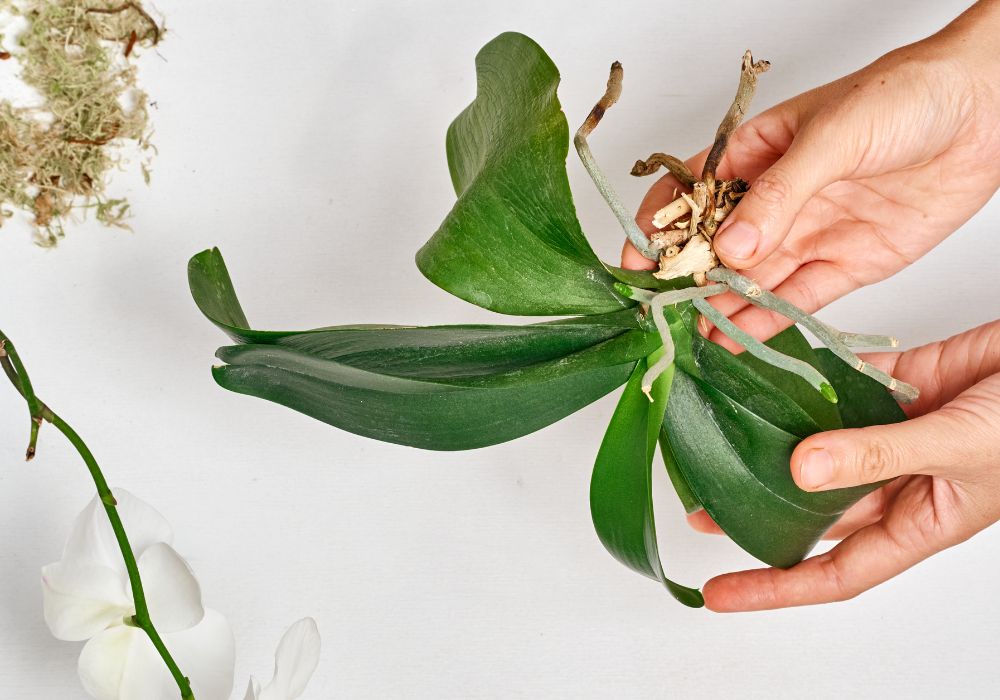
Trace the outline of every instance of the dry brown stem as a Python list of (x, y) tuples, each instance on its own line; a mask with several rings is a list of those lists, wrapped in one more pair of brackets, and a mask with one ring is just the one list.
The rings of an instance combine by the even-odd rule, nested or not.
[(666, 168), (684, 187), (693, 187), (697, 179), (685, 163), (676, 157), (661, 153), (652, 153), (645, 161), (637, 160), (631, 171), (631, 175), (639, 177), (645, 176), (655, 173), (662, 167)]

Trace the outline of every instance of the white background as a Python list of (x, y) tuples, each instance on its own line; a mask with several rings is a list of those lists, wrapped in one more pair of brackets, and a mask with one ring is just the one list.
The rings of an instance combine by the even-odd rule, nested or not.
[[(620, 58), (626, 69), (625, 93), (594, 139), (595, 152), (631, 205), (649, 183), (626, 176), (632, 161), (657, 149), (687, 156), (707, 144), (734, 91), (740, 56), (747, 46), (774, 65), (761, 82), (754, 111), (861, 67), (888, 50), (931, 33), (960, 12), (966, 2), (538, 2), (294, 2), (184, 0), (164, 6), (171, 34), (141, 61), (141, 79), (158, 105), (153, 111), (160, 152), (151, 189), (133, 172), (116, 176), (113, 189), (132, 198), (134, 234), (78, 224), (54, 252), (34, 248), (24, 227), (0, 228), (0, 325), (18, 344), (40, 393), (87, 438), (112, 482), (152, 502), (175, 525), (178, 549), (193, 563), (209, 605), (227, 614), (238, 638), (236, 685), (241, 697), (250, 671), (268, 678), (275, 644), (288, 623), (314, 615), (325, 639), (322, 661), (307, 698), (697, 697), (982, 697), (1000, 681), (996, 656), (999, 529), (993, 529), (853, 601), (829, 606), (730, 617), (681, 607), (654, 584), (624, 569), (607, 555), (592, 531), (587, 499), (590, 468), (615, 399), (611, 396), (548, 429), (506, 445), (465, 453), (422, 452), (355, 437), (270, 403), (223, 391), (208, 374), (223, 336), (197, 313), (186, 289), (186, 259), (212, 244), (222, 248), (250, 319), (260, 327), (297, 328), (359, 322), (426, 323), (492, 321), (497, 317), (450, 297), (422, 278), (411, 259), (454, 202), (442, 144), (447, 124), (474, 97), (476, 49), (502, 30), (520, 30), (540, 42), (563, 72), (561, 98), (574, 129), (603, 88), (609, 62)], [(37, 461), (22, 463), (27, 424), (24, 408), (8, 387), (0, 401), (0, 696), (23, 698), (82, 698), (74, 666), (80, 645), (52, 640), (42, 620), (39, 567), (58, 558), (72, 519), (92, 494), (85, 470), (63, 439), (45, 428)], [(831, 306), (821, 317), (851, 330), (893, 332), (909, 346), (941, 338), (999, 316), (1000, 203), (993, 202), (951, 239), (907, 271)], [(698, 583), (715, 574), (755, 565), (733, 544), (689, 531), (666, 485), (658, 485), (659, 526), (666, 567), (680, 581)], [(574, 159), (568, 166), (582, 221), (599, 255), (614, 261), (622, 236)]]

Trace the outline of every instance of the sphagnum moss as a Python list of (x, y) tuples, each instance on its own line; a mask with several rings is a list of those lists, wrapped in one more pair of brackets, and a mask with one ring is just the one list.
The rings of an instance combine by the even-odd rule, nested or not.
[[(155, 152), (151, 145), (146, 93), (137, 87), (135, 66), (131, 62), (135, 47), (153, 47), (163, 35), (159, 25), (138, 2), (109, 2), (98, 0), (0, 0), (0, 11), (22, 16), (28, 25), (14, 40), (18, 46), (0, 45), (0, 56), (7, 55), (21, 63), (21, 79), (41, 95), (41, 104), (31, 107), (15, 106), (4, 100), (0, 106), (0, 223), (19, 209), (33, 216), (38, 244), (52, 246), (64, 235), (64, 222), (73, 209), (93, 210), (96, 219), (105, 225), (124, 227), (129, 208), (127, 200), (106, 195), (109, 172), (124, 165), (120, 147), (123, 141), (133, 141), (147, 156), (141, 167), (148, 181), (148, 156)], [(0, 42), (12, 40), (1, 36)]]

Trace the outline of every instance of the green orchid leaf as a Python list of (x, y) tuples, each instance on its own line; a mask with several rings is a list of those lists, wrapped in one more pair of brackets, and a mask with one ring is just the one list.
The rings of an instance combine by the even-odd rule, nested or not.
[[(795, 403), (804, 409), (823, 430), (834, 430), (843, 427), (837, 406), (827, 400), (804, 380), (799, 376), (768, 364), (748, 353), (740, 353), (739, 360), (781, 389), (784, 394)], [(779, 352), (804, 361), (822, 371), (814, 350), (798, 328), (793, 325), (772, 338), (767, 344)]]
[(815, 352), (797, 330), (789, 329), (768, 343), (776, 349), (814, 364), (825, 373), (841, 397), (834, 419), (814, 408), (823, 404), (796, 401), (802, 387), (763, 364), (733, 356), (691, 331), (675, 314), (671, 327), (675, 341), (690, 346), (693, 363), (678, 361), (664, 420), (667, 447), (693, 498), (686, 507), (697, 501), (734, 541), (757, 558), (772, 566), (787, 567), (800, 561), (847, 508), (879, 485), (812, 493), (800, 490), (791, 478), (789, 464), (792, 451), (801, 439), (826, 428), (894, 422), (903, 418), (899, 408), (880, 384), (858, 373), (827, 352)]
[[(801, 438), (820, 431), (821, 427), (813, 417), (783, 390), (787, 376), (802, 381), (798, 376), (782, 371), (780, 377), (768, 372), (770, 378), (781, 380), (782, 386), (776, 385), (757, 370), (760, 365), (747, 363), (743, 357), (746, 353), (735, 356), (727, 350), (696, 334), (692, 340), (692, 356), (699, 376), (726, 395), (739, 397), (746, 409), (779, 428)], [(810, 386), (806, 385), (810, 391), (817, 392)]]
[[(413, 377), (397, 366), (392, 374), (361, 368), (359, 360), (368, 359), (370, 364), (380, 364), (379, 356), (354, 357), (355, 366), (305, 353), (283, 345), (246, 345), (223, 348), (217, 354), (227, 365), (212, 369), (216, 381), (226, 389), (276, 402), (350, 432), (379, 440), (433, 450), (464, 450), (496, 444), (532, 433), (586, 406), (625, 382), (636, 362), (630, 354), (650, 351), (640, 342), (616, 338), (578, 353), (497, 374), (480, 374), (434, 379), (419, 378), (420, 368), (412, 368)], [(441, 367), (433, 367), (431, 373), (438, 375)]]
[(699, 590), (676, 584), (664, 575), (657, 544), (652, 498), (652, 479), (651, 466), (669, 392), (670, 373), (666, 373), (654, 382), (651, 392), (654, 400), (650, 401), (641, 389), (642, 377), (648, 364), (643, 360), (636, 365), (620, 399), (599, 451), (593, 472), (590, 491), (591, 511), (595, 528), (603, 544), (614, 557), (630, 568), (663, 584), (677, 600), (691, 607), (702, 607), (704, 602)]
[(676, 462), (669, 441), (665, 426), (661, 423), (658, 441), (662, 457), (668, 477), (685, 511), (689, 515), (704, 509), (695, 495)]
[(659, 346), (659, 338), (633, 310), (523, 326), (477, 325), (423, 327), (385, 326), (341, 326), (302, 331), (259, 331), (250, 329), (220, 252), (216, 249), (196, 255), (189, 266), (190, 289), (204, 314), (241, 345), (221, 349), (217, 355), (228, 364), (213, 370), (217, 382), (224, 388), (274, 401), (346, 430), (385, 441), (439, 450), (469, 449), (502, 442), (533, 432), (574, 412), (624, 383), (638, 360)]
[(249, 327), (249, 323), (235, 293), (234, 287), (225, 262), (218, 248), (212, 248), (196, 255), (191, 258), (188, 265), (188, 278), (191, 294), (202, 313), (213, 323), (234, 340), (241, 342), (254, 342), (254, 336), (247, 337), (244, 333)]
[(659, 292), (690, 287), (695, 285), (693, 277), (689, 276), (664, 280), (655, 277), (651, 271), (643, 270), (632, 270), (609, 265), (605, 263), (604, 268), (613, 276), (615, 280), (631, 286)]
[(504, 33), (487, 44), (477, 55), (477, 97), (450, 126), (447, 138), (448, 161), (458, 201), (437, 232), (416, 255), (417, 266), (427, 278), (450, 293), (482, 307), (507, 314), (528, 315), (600, 314), (634, 304), (613, 291), (614, 279), (595, 256), (580, 227), (565, 171), (570, 131), (556, 95), (560, 73), (537, 43), (518, 33)]
[(819, 370), (834, 384), (840, 398), (837, 405), (843, 428), (856, 428), (900, 422), (906, 419), (906, 415), (890, 393), (879, 383), (849, 366), (837, 357), (828, 348), (818, 348), (815, 352)]
[[(212, 248), (193, 256), (188, 263), (188, 278), (190, 291), (196, 304), (205, 317), (237, 343), (274, 343), (286, 337), (329, 330), (324, 328), (304, 331), (272, 331), (251, 329), (237, 296), (226, 264), (218, 248)], [(341, 329), (392, 329), (400, 326), (357, 325), (337, 327)]]

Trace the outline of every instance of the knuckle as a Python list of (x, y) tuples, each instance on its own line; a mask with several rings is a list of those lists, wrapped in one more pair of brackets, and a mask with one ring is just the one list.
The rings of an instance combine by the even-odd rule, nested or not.
[(794, 191), (792, 179), (784, 170), (778, 167), (773, 167), (760, 175), (753, 184), (750, 190), (756, 200), (769, 208), (778, 209), (783, 207), (791, 200)]
[(898, 462), (895, 451), (884, 439), (876, 438), (868, 441), (861, 453), (857, 465), (857, 473), (861, 483), (873, 483), (889, 477), (895, 475), (896, 467)]
[(831, 598), (835, 602), (843, 602), (854, 598), (861, 593), (861, 589), (846, 578), (836, 557), (829, 554), (820, 555), (819, 563), (826, 589), (832, 592)]

